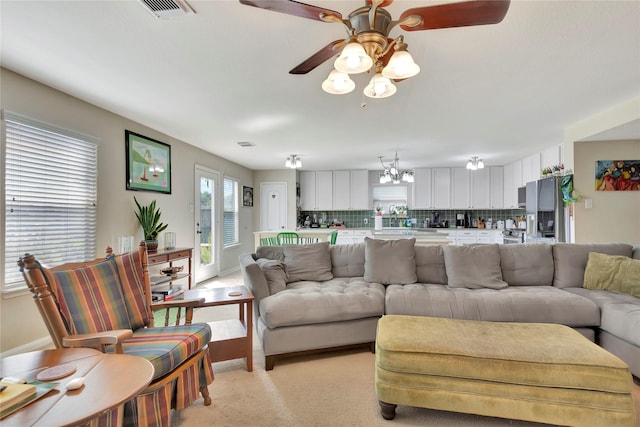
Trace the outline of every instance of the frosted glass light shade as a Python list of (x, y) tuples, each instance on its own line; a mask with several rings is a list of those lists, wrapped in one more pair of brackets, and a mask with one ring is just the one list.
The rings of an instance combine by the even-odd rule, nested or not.
[(363, 47), (358, 42), (351, 42), (346, 45), (340, 55), (334, 63), (335, 69), (344, 73), (351, 74), (355, 74), (367, 71), (372, 67), (373, 61), (365, 51)]
[(353, 91), (355, 87), (355, 83), (350, 79), (349, 75), (343, 72), (338, 71), (333, 69), (327, 78), (322, 84), (322, 89), (326, 92), (332, 94), (344, 94), (349, 93)]
[(397, 50), (392, 56), (387, 65), (382, 71), (382, 75), (390, 79), (405, 79), (416, 75), (420, 72), (420, 68), (414, 61), (410, 53), (404, 50)]
[(364, 94), (371, 98), (385, 98), (391, 96), (396, 93), (397, 89), (395, 85), (387, 78), (383, 76), (379, 71), (371, 79), (368, 85), (364, 89)]

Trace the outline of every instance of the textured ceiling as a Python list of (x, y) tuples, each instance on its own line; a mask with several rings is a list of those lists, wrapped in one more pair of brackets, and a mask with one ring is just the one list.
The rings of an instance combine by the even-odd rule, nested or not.
[[(417, 76), (399, 83), (397, 95), (381, 100), (363, 99), (361, 92), (369, 76), (355, 75), (356, 91), (340, 96), (326, 94), (319, 87), (333, 66), (331, 60), (306, 75), (289, 75), (288, 71), (331, 41), (345, 37), (344, 27), (244, 6), (234, 0), (188, 1), (197, 14), (172, 20), (157, 20), (138, 1), (0, 1), (2, 66), (255, 170), (282, 168), (287, 154), (300, 154), (306, 169), (376, 169), (379, 155), (389, 159), (397, 149), (403, 169), (424, 166), (462, 166), (470, 155), (479, 155), (489, 165), (501, 165), (562, 142), (564, 128), (640, 95), (640, 1), (513, 1), (502, 24), (404, 33), (409, 49), (422, 70)], [(317, 5), (341, 12), (344, 16), (364, 3), (359, 1), (312, 1)], [(388, 9), (396, 20), (405, 9), (444, 2), (396, 0)], [(621, 138), (640, 137), (640, 125), (612, 134)], [(255, 147), (241, 148), (238, 141), (250, 141)], [(396, 27), (390, 36), (403, 33)]]

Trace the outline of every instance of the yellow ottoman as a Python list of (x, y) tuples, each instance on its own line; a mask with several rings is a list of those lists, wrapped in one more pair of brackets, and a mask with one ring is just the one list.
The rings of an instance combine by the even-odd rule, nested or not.
[(403, 405), (562, 425), (586, 427), (591, 426), (635, 426), (635, 414), (632, 394), (632, 377), (626, 364), (569, 327), (560, 325), (473, 321), (413, 316), (385, 315), (377, 325), (375, 384), (383, 418), (394, 419), (397, 405)]

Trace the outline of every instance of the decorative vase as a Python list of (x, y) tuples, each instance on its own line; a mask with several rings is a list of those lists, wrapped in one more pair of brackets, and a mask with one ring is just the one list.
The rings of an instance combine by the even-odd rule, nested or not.
[(154, 240), (145, 240), (148, 252), (156, 252), (158, 248), (158, 240), (156, 239), (152, 239)]

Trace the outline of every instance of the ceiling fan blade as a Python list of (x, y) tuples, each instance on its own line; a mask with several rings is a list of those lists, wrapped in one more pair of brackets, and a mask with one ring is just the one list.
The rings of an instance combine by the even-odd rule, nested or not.
[(343, 16), (338, 12), (307, 4), (292, 0), (240, 0), (241, 4), (260, 8), (283, 13), (324, 22), (320, 15), (332, 15), (341, 20)]
[(400, 21), (410, 16), (415, 15), (422, 17), (423, 22), (415, 26), (400, 25), (403, 30), (408, 31), (428, 30), (455, 27), (494, 24), (501, 22), (506, 14), (510, 4), (510, 0), (474, 0), (468, 1), (409, 9), (403, 12), (400, 18)]
[(306, 74), (314, 69), (338, 53), (345, 43), (345, 40), (341, 39), (332, 42), (327, 45), (288, 72), (291, 74)]

